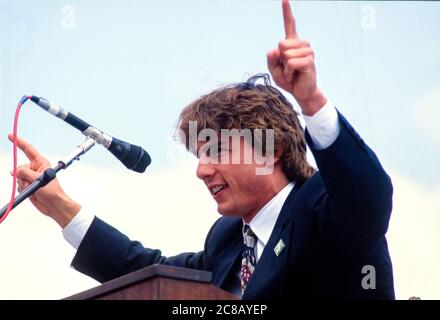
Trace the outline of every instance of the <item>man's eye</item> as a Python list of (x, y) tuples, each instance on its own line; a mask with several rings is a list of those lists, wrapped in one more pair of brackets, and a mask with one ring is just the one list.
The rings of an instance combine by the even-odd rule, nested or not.
[(207, 151), (207, 155), (212, 158), (215, 157), (217, 157), (221, 152), (221, 148), (211, 148)]
[(200, 159), (203, 156), (208, 157), (212, 159), (217, 159), (217, 160), (223, 155), (228, 153), (229, 151), (229, 149), (220, 147), (214, 148), (216, 147), (210, 147), (208, 148), (200, 148), (197, 153), (197, 157)]
[(219, 148), (217, 152), (217, 154), (218, 152), (217, 157), (220, 157), (225, 156), (229, 154), (229, 149), (223, 148)]

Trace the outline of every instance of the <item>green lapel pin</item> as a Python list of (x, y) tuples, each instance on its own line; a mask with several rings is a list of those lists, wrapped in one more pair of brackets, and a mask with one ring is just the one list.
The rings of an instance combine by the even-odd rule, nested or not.
[(280, 239), (276, 246), (275, 245), (274, 251), (277, 256), (279, 256), (282, 251), (285, 247), (285, 245), (282, 239)]

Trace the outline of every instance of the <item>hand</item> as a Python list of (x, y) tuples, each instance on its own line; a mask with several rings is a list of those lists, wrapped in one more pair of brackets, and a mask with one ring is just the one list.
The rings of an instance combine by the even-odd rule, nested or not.
[(282, 4), (284, 25), (286, 39), (279, 42), (278, 48), (271, 51), (267, 54), (267, 61), (269, 70), (275, 82), (278, 86), (292, 94), (302, 109), (303, 114), (311, 116), (324, 106), (327, 100), (321, 91), (317, 86), (317, 79), (314, 58), (314, 53), (308, 42), (299, 38), (296, 28), (295, 20), (288, 0), (283, 0)]
[[(72, 200), (66, 195), (58, 181), (58, 179), (55, 179), (46, 186), (40, 189), (32, 195), (29, 198), (33, 205), (42, 213), (52, 218), (63, 228), (68, 224), (79, 211), (81, 206)], [(27, 187), (47, 169), (50, 168), (50, 164), (48, 160), (41, 155), (34, 147), (22, 138), (17, 137), (17, 146), (25, 153), (26, 157), (30, 160), (30, 164), (20, 165), (17, 169), (17, 176), (18, 192), (22, 192)], [(12, 142), (14, 137), (10, 133), (7, 138)]]

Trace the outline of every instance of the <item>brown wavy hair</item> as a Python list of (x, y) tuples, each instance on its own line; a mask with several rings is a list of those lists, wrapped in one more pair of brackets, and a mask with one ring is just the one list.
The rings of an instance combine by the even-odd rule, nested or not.
[[(284, 97), (280, 91), (271, 85), (269, 74), (258, 74), (251, 77), (245, 82), (232, 84), (215, 90), (208, 94), (202, 96), (184, 108), (180, 114), (177, 126), (180, 132), (179, 140), (186, 145), (187, 149), (191, 151), (189, 140), (189, 121), (197, 121), (197, 134), (203, 129), (211, 128), (220, 133), (220, 129), (274, 129), (274, 137), (275, 153), (283, 147), (283, 153), (281, 157), (282, 169), (289, 181), (303, 182), (315, 173), (315, 169), (308, 164), (306, 157), (306, 144), (303, 129), (298, 118), (298, 114), (293, 108), (292, 104)], [(264, 84), (257, 84), (261, 79)], [(263, 135), (263, 149), (265, 144)]]

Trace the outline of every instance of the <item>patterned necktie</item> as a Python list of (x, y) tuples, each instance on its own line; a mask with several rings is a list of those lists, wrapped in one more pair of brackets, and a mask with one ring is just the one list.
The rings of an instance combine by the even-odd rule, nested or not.
[(241, 283), (241, 288), (243, 294), (251, 277), (251, 276), (254, 271), (256, 263), (255, 251), (256, 241), (257, 243), (257, 238), (253, 231), (250, 229), (249, 225), (245, 225), (243, 231), (244, 235), (244, 246), (242, 254), (242, 262), (240, 275)]

